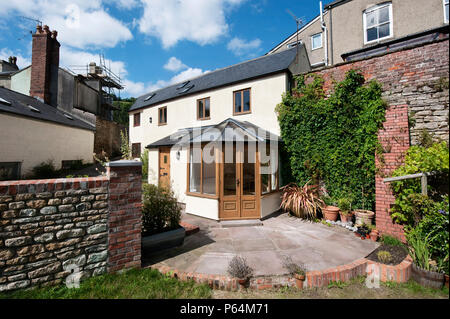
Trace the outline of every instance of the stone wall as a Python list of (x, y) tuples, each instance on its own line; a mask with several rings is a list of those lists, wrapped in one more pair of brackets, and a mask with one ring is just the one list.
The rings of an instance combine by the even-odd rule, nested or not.
[(96, 130), (94, 142), (94, 153), (98, 154), (98, 155), (102, 153), (102, 151), (106, 152), (109, 157), (117, 156), (120, 152), (121, 141), (120, 136), (120, 132), (127, 129), (125, 126), (109, 121), (102, 119), (97, 115), (95, 126), (96, 124)]
[(107, 177), (43, 180), (31, 180), (0, 182), (0, 292), (39, 285), (62, 284), (74, 269), (81, 279), (130, 267), (140, 267), (141, 217), (140, 213), (141, 181), (141, 162), (132, 162), (121, 161), (109, 163)]
[(381, 233), (389, 234), (404, 240), (403, 227), (392, 222), (389, 211), (395, 199), (388, 184), (383, 182), (383, 178), (391, 176), (392, 171), (402, 165), (405, 153), (410, 146), (418, 144), (420, 134), (424, 128), (434, 136), (435, 141), (441, 139), (449, 142), (449, 92), (448, 88), (449, 78), (449, 43), (448, 34), (444, 38), (428, 44), (353, 62), (346, 63), (313, 72), (322, 76), (325, 81), (325, 88), (328, 92), (333, 86), (333, 82), (343, 80), (347, 71), (354, 69), (360, 70), (364, 75), (366, 80), (377, 80), (383, 86), (383, 99), (387, 102), (386, 121), (378, 136), (383, 149), (383, 160), (376, 159), (379, 173), (376, 179), (376, 224)]

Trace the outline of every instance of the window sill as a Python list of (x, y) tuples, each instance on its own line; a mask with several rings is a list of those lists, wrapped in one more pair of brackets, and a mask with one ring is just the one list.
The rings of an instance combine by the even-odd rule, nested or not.
[(311, 48), (311, 51), (315, 51), (323, 48), (323, 46), (315, 48)]
[(374, 45), (384, 42), (385, 40), (389, 40), (393, 38), (393, 35), (391, 35), (389, 36), (375, 40), (373, 40), (368, 42), (364, 42), (364, 46)]
[(248, 112), (234, 113), (233, 112), (233, 116), (237, 116), (242, 115), (251, 114), (251, 111), (246, 111)]
[(202, 121), (209, 120), (212, 118), (208, 117), (206, 118), (197, 118), (198, 121)]
[(158, 123), (158, 126), (163, 126), (167, 125), (167, 123)]
[(186, 192), (186, 195), (189, 196), (202, 198), (213, 199), (218, 200), (219, 198), (219, 196), (215, 195), (202, 194), (198, 193)]

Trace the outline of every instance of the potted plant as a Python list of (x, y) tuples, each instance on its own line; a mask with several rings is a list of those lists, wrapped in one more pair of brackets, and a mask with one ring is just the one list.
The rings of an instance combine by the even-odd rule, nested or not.
[(357, 227), (357, 231), (356, 233), (360, 236), (362, 240), (368, 239), (370, 238), (369, 233), (370, 233), (369, 226), (365, 224), (363, 224)]
[(298, 264), (293, 262), (290, 256), (285, 256), (283, 261), (283, 265), (288, 271), (295, 279), (296, 283), (296, 287), (299, 289), (303, 289), (306, 273), (306, 267), (302, 264)]
[(418, 230), (412, 229), (407, 235), (408, 248), (410, 256), (413, 260), (411, 275), (412, 278), (421, 285), (427, 287), (437, 289), (441, 289), (445, 281), (442, 265), (444, 263), (438, 263), (431, 259), (431, 255), (429, 247), (429, 240), (428, 236), (423, 236)]
[(337, 204), (336, 200), (332, 198), (329, 196), (324, 196), (322, 200), (323, 200), (324, 205), (321, 207), (324, 219), (327, 220), (332, 221), (336, 221), (339, 214), (340, 209), (336, 206)]
[(365, 224), (368, 225), (372, 225), (375, 213), (372, 211), (362, 209), (358, 209), (354, 211), (355, 217), (355, 224), (357, 225), (361, 225)]
[(350, 222), (352, 217), (351, 208), (351, 199), (348, 197), (343, 197), (338, 200), (338, 206), (340, 210), (340, 217), (341, 221), (345, 223)]
[(317, 213), (321, 205), (323, 205), (323, 201), (319, 198), (318, 187), (315, 185), (309, 185), (309, 180), (305, 185), (301, 187), (296, 184), (291, 183), (281, 188), (282, 192), (281, 207), (284, 211), (287, 211), (300, 218), (314, 219), (317, 218)]
[(142, 229), (142, 247), (143, 251), (155, 251), (180, 246), (184, 243), (185, 233), (185, 229), (180, 226), (181, 214), (181, 209), (171, 189), (165, 187), (153, 185), (143, 185), (143, 192)]
[(249, 282), (249, 280), (253, 274), (253, 270), (247, 263), (246, 259), (242, 257), (238, 256), (234, 256), (232, 260), (229, 263), (227, 272), (233, 277), (238, 279), (238, 282), (241, 288), (242, 289), (247, 287)]
[(370, 239), (375, 242), (377, 241), (379, 236), (379, 232), (378, 230), (374, 228), (374, 229), (371, 230), (370, 235)]

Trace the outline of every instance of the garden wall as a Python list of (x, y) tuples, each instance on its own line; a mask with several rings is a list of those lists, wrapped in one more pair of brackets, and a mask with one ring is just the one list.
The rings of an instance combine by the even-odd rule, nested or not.
[(428, 44), (357, 61), (342, 64), (313, 72), (322, 76), (325, 81), (325, 90), (333, 88), (333, 82), (343, 80), (347, 71), (351, 69), (359, 69), (364, 75), (366, 80), (377, 80), (383, 86), (383, 97), (388, 105), (384, 127), (379, 133), (379, 139), (383, 148), (383, 158), (378, 160), (379, 173), (376, 179), (376, 219), (377, 227), (380, 231), (397, 237), (404, 240), (403, 228), (398, 225), (393, 224), (389, 212), (394, 200), (388, 184), (383, 183), (383, 178), (389, 177), (392, 172), (403, 163), (404, 155), (409, 146), (418, 144), (421, 131), (425, 129), (437, 139), (449, 141), (449, 92), (448, 88), (449, 78), (449, 42), (447, 33), (440, 39)]
[(108, 175), (104, 177), (43, 180), (27, 180), (0, 182), (0, 292), (44, 284), (57, 284), (62, 282), (74, 271), (80, 273), (81, 279), (130, 267), (140, 267), (141, 220), (140, 216), (141, 188), (141, 162), (120, 161), (108, 163)]

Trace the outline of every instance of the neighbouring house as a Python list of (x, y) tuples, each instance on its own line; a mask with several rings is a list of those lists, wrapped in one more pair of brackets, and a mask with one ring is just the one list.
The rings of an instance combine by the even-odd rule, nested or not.
[(32, 36), (32, 64), (20, 70), (16, 69), (10, 72), (2, 85), (2, 77), (0, 72), (0, 85), (20, 93), (40, 98), (47, 104), (69, 113), (73, 116), (96, 127), (95, 140), (92, 152), (99, 154), (104, 151), (110, 156), (119, 152), (120, 148), (120, 130), (126, 129), (113, 121), (113, 108), (110, 88), (123, 89), (119, 78), (106, 68), (92, 63), (88, 66), (78, 66), (77, 70), (84, 74), (78, 74), (71, 70), (59, 66), (59, 54), (60, 45), (57, 39), (57, 31), (50, 32), (48, 26), (42, 27), (38, 25), (36, 31)]
[(11, 75), (14, 73), (19, 69), (17, 65), (17, 58), (15, 57), (9, 57), (8, 62), (3, 60), (0, 60), (0, 87), (2, 86), (10, 89)]
[(42, 102), (35, 98), (4, 88), (0, 87), (0, 180), (20, 179), (29, 175), (33, 167), (49, 160), (53, 161), (55, 168), (59, 169), (65, 164), (75, 161), (82, 160), (86, 163), (92, 163), (92, 151), (94, 143), (95, 127), (72, 116), (68, 113)]
[[(268, 54), (275, 53), (294, 47), (297, 42), (302, 43), (306, 48), (312, 67), (331, 66), (342, 62), (375, 55), (397, 48), (401, 45), (419, 44), (437, 35), (442, 28), (448, 28), (449, 18), (449, 0), (393, 0), (389, 1), (381, 0), (338, 0), (325, 5), (320, 14), (284, 40), (273, 48)], [(402, 41), (400, 45), (396, 39), (409, 37), (413, 40), (408, 42)]]
[(149, 151), (149, 173), (148, 182), (152, 184), (170, 184), (179, 202), (184, 204), (186, 212), (216, 220), (247, 219), (260, 219), (279, 209), (280, 201), (279, 188), (282, 183), (279, 176), (277, 145), (280, 132), (275, 109), (282, 99), (282, 94), (290, 90), (293, 80), (292, 75), (310, 71), (310, 65), (304, 46), (269, 55), (204, 74), (196, 78), (152, 92), (138, 98), (130, 110), (130, 140), (133, 156), (137, 158), (146, 147)]

